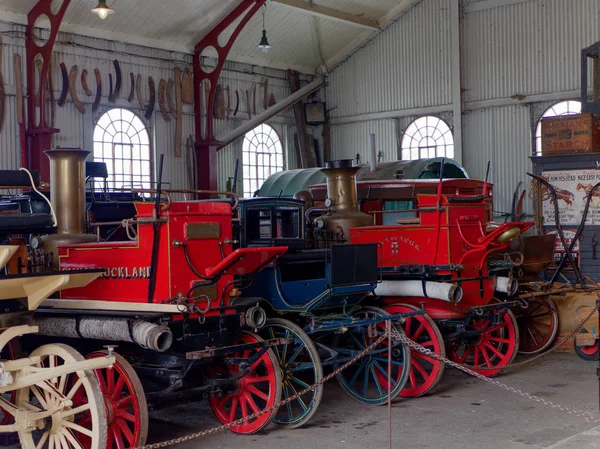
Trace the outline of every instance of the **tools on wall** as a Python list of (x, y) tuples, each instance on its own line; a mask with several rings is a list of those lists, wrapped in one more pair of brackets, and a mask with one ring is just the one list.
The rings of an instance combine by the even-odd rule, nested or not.
[(135, 95), (135, 76), (133, 72), (130, 72), (130, 91), (127, 100), (130, 102), (128, 103), (133, 103), (133, 102)]
[(166, 81), (161, 78), (159, 82), (158, 91), (158, 97), (159, 109), (161, 114), (163, 118), (166, 122), (170, 122), (171, 118), (167, 106), (165, 102), (165, 93), (167, 85)]
[[(51, 68), (46, 86), (36, 86), (37, 108), (41, 107), (40, 102), (40, 89), (47, 89), (50, 95), (46, 94), (45, 109), (51, 110), (56, 106), (63, 108), (69, 102), (83, 115), (90, 106), (94, 121), (104, 109), (103, 105), (125, 106), (125, 99), (131, 108), (136, 109), (145, 120), (151, 120), (156, 111), (165, 123), (175, 122), (173, 150), (176, 157), (182, 157), (190, 142), (182, 142), (184, 107), (189, 115), (191, 107), (196, 101), (194, 89), (193, 71), (190, 66), (174, 67), (171, 76), (162, 73), (158, 78), (134, 71), (129, 71), (129, 86), (125, 85), (127, 81), (127, 73), (118, 59), (110, 59), (100, 66), (92, 69), (82, 67), (81, 60), (73, 61), (56, 61), (55, 72)], [(259, 77), (255, 74), (250, 74), (246, 81), (236, 80), (231, 84), (224, 82), (218, 84), (212, 92), (215, 96), (213, 110), (207, 111), (208, 98), (211, 94), (211, 83), (205, 81), (201, 86), (200, 102), (202, 114), (212, 114), (215, 119), (227, 121), (233, 119), (249, 120), (276, 103), (275, 94), (269, 89), (270, 79), (264, 76)], [(17, 101), (17, 122), (24, 122), (23, 104), (24, 100), (24, 90), (21, 80), (21, 87), (16, 90), (21, 99)], [(0, 65), (0, 132), (5, 115), (3, 81)], [(60, 78), (55, 92), (52, 85), (52, 73)], [(43, 65), (43, 61), (39, 61), (38, 72)], [(15, 69), (20, 68), (20, 64), (15, 63)], [(103, 87), (103, 82), (108, 83), (108, 87)], [(54, 119), (54, 111), (50, 115)], [(94, 76), (90, 77), (93, 69)]]
[(94, 101), (92, 105), (92, 110), (94, 113), (97, 109), (99, 105), (101, 99), (102, 93), (102, 85), (101, 74), (98, 68), (94, 69), (94, 70), (96, 82), (96, 93)]
[(183, 94), (182, 87), (181, 70), (177, 67), (175, 67), (174, 72), (175, 101), (176, 103), (175, 118), (176, 128), (175, 135), (174, 152), (176, 157), (181, 157), (182, 131), (182, 108)]
[(71, 69), (69, 75), (68, 86), (70, 95), (73, 102), (75, 106), (81, 114), (85, 114), (85, 107), (78, 98), (76, 85), (78, 77), (78, 66), (74, 65)]
[(113, 91), (112, 86), (112, 74), (109, 74), (109, 78), (110, 90), (109, 94), (108, 99), (110, 103), (115, 103), (118, 98), (119, 98), (121, 89), (122, 79), (122, 73), (120, 68), (119, 61), (115, 59), (113, 62), (116, 74), (115, 81), (115, 87)]

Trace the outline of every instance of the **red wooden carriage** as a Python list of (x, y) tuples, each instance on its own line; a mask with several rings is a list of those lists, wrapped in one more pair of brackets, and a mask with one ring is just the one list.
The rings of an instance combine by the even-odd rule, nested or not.
[[(384, 207), (370, 213), (395, 214), (398, 225), (358, 227), (350, 230), (350, 240), (354, 243), (376, 242), (380, 244), (381, 267), (384, 274), (384, 283), (376, 291), (396, 314), (406, 306), (392, 306), (398, 303), (424, 308), (440, 329), (444, 337), (447, 352), (452, 360), (478, 367), (481, 374), (494, 375), (512, 361), (517, 352), (519, 337), (515, 319), (509, 308), (520, 303), (494, 302), (496, 290), (508, 292), (513, 289), (510, 279), (499, 277), (489, 271), (488, 259), (491, 254), (506, 249), (510, 243), (533, 225), (533, 223), (507, 223), (499, 225), (489, 222), (491, 198), (489, 185), (480, 181), (468, 180), (444, 180), (439, 182), (403, 181), (403, 187), (413, 186), (404, 192), (409, 193), (412, 207), (404, 207), (398, 210), (386, 211)], [(423, 377), (436, 377), (434, 366)], [(426, 191), (435, 188), (435, 193)], [(466, 195), (463, 188), (470, 192)]]
[[(275, 260), (286, 251), (286, 247), (250, 248), (234, 249), (232, 230), (237, 198), (232, 200), (180, 201), (162, 200), (157, 211), (154, 202), (135, 202), (137, 215), (124, 223), (132, 240), (58, 245), (58, 263), (61, 271), (84, 268), (104, 269), (102, 276), (89, 286), (62, 291), (60, 299), (46, 301), (36, 321), (42, 335), (54, 338), (66, 338), (91, 358), (100, 356), (102, 344), (118, 342), (118, 355), (115, 370), (96, 370), (107, 404), (110, 447), (133, 448), (144, 444), (148, 428), (147, 401), (158, 407), (165, 404), (207, 397), (214, 413), (221, 422), (228, 423), (278, 403), (281, 396), (281, 377), (276, 358), (270, 347), (281, 342), (274, 340), (266, 341), (250, 330), (252, 302), (242, 300), (235, 294), (233, 282), (236, 275), (250, 276)], [(268, 425), (277, 412), (277, 408), (230, 429), (238, 433), (254, 433)]]

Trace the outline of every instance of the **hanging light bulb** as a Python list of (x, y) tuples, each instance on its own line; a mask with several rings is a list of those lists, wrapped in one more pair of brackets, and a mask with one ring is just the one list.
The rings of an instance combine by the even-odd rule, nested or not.
[(100, 16), (98, 17), (103, 20), (107, 18), (107, 16), (114, 13), (114, 10), (113, 10), (107, 6), (106, 0), (99, 0), (97, 6), (90, 11)]
[(270, 44), (267, 37), (267, 33), (265, 23), (266, 7), (266, 3), (263, 7), (263, 23), (262, 36), (260, 42), (257, 47), (261, 50), (266, 53), (270, 50), (272, 46)]

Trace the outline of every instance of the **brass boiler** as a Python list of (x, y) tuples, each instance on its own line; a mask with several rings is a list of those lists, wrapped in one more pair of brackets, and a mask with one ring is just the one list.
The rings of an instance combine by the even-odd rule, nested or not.
[(85, 184), (85, 161), (91, 152), (85, 150), (72, 148), (58, 148), (44, 152), (50, 160), (50, 192), (51, 202), (57, 218), (57, 234), (43, 237), (42, 242), (45, 252), (53, 255), (53, 265), (58, 268), (57, 246), (65, 244), (72, 244), (96, 241), (96, 236), (86, 233), (86, 224), (85, 215), (86, 211)]
[(322, 248), (333, 243), (349, 243), (349, 228), (372, 225), (374, 220), (371, 216), (360, 211), (358, 201), (356, 181), (356, 174), (361, 167), (352, 167), (352, 160), (329, 161), (326, 168), (322, 170), (327, 179), (327, 197), (323, 214), (315, 219), (312, 223), (317, 247)]

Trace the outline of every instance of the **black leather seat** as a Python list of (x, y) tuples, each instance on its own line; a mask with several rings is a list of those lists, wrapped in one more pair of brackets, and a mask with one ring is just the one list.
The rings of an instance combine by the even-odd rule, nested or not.
[(0, 234), (27, 234), (52, 233), (52, 229), (54, 228), (52, 216), (48, 214), (31, 214), (10, 213), (6, 214), (0, 214)]

